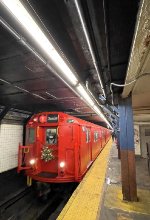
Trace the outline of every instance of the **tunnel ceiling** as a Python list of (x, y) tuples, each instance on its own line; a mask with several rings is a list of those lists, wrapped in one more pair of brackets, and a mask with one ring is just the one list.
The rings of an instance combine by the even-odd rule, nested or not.
[[(33, 113), (43, 111), (64, 111), (95, 122), (101, 122), (101, 119), (95, 115), (94, 111), (89, 108), (74, 92), (55, 75), (53, 70), (48, 69), (31, 51), (12, 35), (8, 29), (1, 23), (0, 32), (0, 105), (10, 109), (18, 109)], [(139, 0), (128, 0), (124, 1), (116, 0), (81, 0), (80, 4), (88, 30), (94, 52), (106, 93), (106, 101), (102, 104), (106, 107), (111, 107), (112, 99), (112, 95), (110, 89), (110, 82), (120, 83), (124, 83), (129, 56), (138, 8)], [(88, 83), (88, 87), (98, 101), (100, 101), (99, 97), (102, 95), (102, 92), (96, 72), (92, 57), (82, 27), (74, 0), (24, 0), (22, 2), (26, 7), (40, 23), (55, 41), (68, 61), (73, 67), (78, 75), (80, 80), (86, 87)], [(24, 32), (18, 28), (4, 8), (0, 6), (1, 21), (5, 22), (25, 39), (28, 41)], [(123, 91), (117, 87), (113, 87), (113, 93), (118, 95)]]

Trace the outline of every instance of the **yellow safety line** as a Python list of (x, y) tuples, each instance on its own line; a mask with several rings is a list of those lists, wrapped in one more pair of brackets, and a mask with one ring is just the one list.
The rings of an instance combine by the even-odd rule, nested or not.
[(62, 211), (56, 220), (93, 220), (97, 219), (98, 216), (100, 212), (101, 204), (103, 193), (103, 187), (105, 180), (105, 178), (107, 167), (108, 162), (109, 154), (112, 144), (112, 140), (110, 140), (107, 144), (94, 163), (90, 169), (87, 173), (82, 181), (72, 195), (67, 204)]
[(138, 194), (139, 201), (137, 202), (133, 202), (123, 201), (122, 198), (122, 189), (120, 184), (120, 186), (116, 185), (111, 185), (109, 186), (108, 186), (106, 195), (105, 196), (105, 206), (112, 209), (117, 209), (129, 212), (133, 212), (138, 213), (150, 215), (150, 190), (143, 189), (139, 189), (137, 190)]

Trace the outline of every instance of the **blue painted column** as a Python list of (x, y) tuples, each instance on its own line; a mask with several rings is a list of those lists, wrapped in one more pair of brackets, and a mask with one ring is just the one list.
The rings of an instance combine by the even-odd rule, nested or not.
[(133, 120), (132, 105), (132, 101), (131, 96), (124, 99), (120, 98), (119, 103), (119, 114), (120, 118), (119, 118), (120, 138), (120, 146), (121, 166), (122, 186), (123, 199), (125, 200), (132, 201), (137, 201), (137, 195), (136, 176), (135, 160), (134, 143), (134, 133)]

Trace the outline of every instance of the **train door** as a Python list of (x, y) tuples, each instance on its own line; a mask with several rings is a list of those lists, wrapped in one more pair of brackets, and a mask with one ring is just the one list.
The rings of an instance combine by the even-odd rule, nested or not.
[(91, 146), (92, 148), (91, 143), (91, 128), (90, 127), (86, 127), (86, 137), (87, 151), (87, 155), (88, 167), (91, 163), (92, 159), (92, 151)]
[[(46, 175), (57, 175), (58, 171), (58, 128), (56, 127), (52, 127), (53, 126), (49, 127), (43, 127), (39, 128), (42, 129), (42, 135), (40, 135), (41, 139), (40, 155), (41, 163), (41, 169), (43, 173), (43, 176), (45, 172), (45, 176)], [(50, 176), (47, 176), (48, 177)]]
[(75, 156), (76, 150), (75, 146), (77, 141), (78, 141), (76, 135), (77, 137), (77, 129), (76, 125), (72, 123), (72, 121), (64, 125), (60, 125), (59, 128), (59, 165), (62, 161), (66, 163), (65, 171), (67, 175), (74, 175), (75, 171)]
[(81, 126), (80, 127), (80, 173), (83, 174), (87, 169), (91, 163), (91, 129), (89, 127)]

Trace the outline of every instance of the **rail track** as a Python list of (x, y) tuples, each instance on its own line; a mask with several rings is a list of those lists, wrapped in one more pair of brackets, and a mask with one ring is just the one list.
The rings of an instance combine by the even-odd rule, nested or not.
[(31, 187), (25, 189), (18, 193), (14, 195), (8, 200), (0, 204), (0, 219), (3, 220), (48, 220), (48, 219), (52, 220), (56, 219), (59, 214), (66, 203), (70, 197), (72, 193), (76, 187), (76, 184), (72, 183), (70, 183), (58, 190), (50, 192), (48, 195), (47, 199), (44, 201), (42, 201), (38, 199), (34, 189)]

